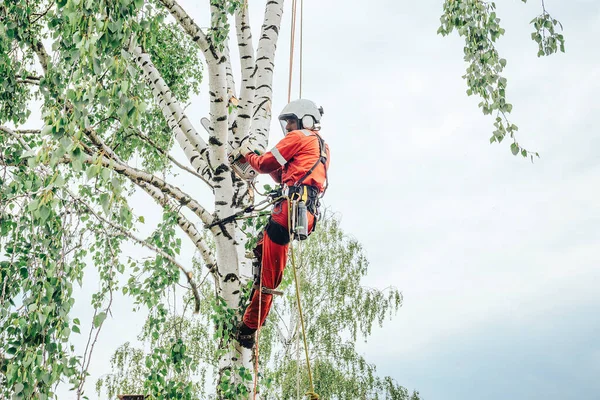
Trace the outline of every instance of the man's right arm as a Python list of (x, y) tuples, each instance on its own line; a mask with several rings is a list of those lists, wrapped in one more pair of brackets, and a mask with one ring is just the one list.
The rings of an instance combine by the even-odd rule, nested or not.
[(257, 171), (260, 173), (272, 173), (283, 167), (298, 151), (302, 147), (301, 135), (303, 134), (298, 131), (294, 131), (285, 136), (274, 148), (262, 155), (258, 155), (251, 152), (245, 156), (246, 161)]
[(271, 178), (275, 181), (275, 182), (280, 184), (282, 179), (282, 168), (277, 169), (277, 170), (270, 173)]

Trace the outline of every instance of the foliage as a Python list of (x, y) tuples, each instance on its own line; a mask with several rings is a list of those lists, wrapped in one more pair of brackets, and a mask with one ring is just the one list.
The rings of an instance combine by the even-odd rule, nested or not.
[[(316, 392), (323, 398), (389, 398), (408, 399), (408, 391), (396, 384), (387, 387), (384, 382), (392, 382), (389, 377), (384, 379), (377, 377), (374, 365), (368, 363), (355, 349), (355, 342), (362, 337), (366, 339), (370, 334), (374, 324), (382, 325), (386, 317), (393, 315), (402, 304), (402, 294), (392, 287), (381, 290), (362, 286), (361, 281), (367, 274), (368, 262), (359, 243), (342, 232), (338, 219), (329, 214), (320, 222), (316, 231), (302, 247), (297, 249), (301, 299)], [(293, 288), (287, 287), (293, 283), (292, 269), (287, 268), (281, 287), (286, 291), (283, 301), (276, 302), (267, 328), (264, 332), (266, 345), (261, 346), (261, 356), (268, 360), (261, 368), (270, 386), (263, 388), (265, 398), (286, 399), (295, 397), (298, 378), (302, 389), (308, 388), (308, 373), (301, 341), (297, 344), (301, 334), (296, 307), (296, 296)], [(393, 393), (403, 393), (397, 397), (392, 397)]]
[(208, 33), (212, 43), (216, 44), (220, 51), (224, 51), (231, 27), (228, 20), (228, 15), (233, 15), (238, 8), (244, 7), (244, 2), (237, 0), (211, 0), (210, 3), (214, 15), (211, 23), (211, 27)]
[[(354, 344), (361, 337), (368, 337), (374, 325), (380, 325), (402, 305), (402, 295), (394, 288), (379, 290), (362, 286), (360, 282), (367, 273), (368, 263), (359, 243), (342, 232), (338, 218), (328, 214), (319, 224), (317, 230), (304, 245), (300, 266), (302, 300), (305, 311), (310, 356), (314, 359), (313, 374), (316, 385), (315, 390), (324, 398), (359, 398), (418, 399), (418, 394), (411, 395), (389, 377), (379, 378), (374, 367), (355, 351)], [(309, 387), (303, 352), (298, 365), (295, 345), (300, 333), (298, 329), (295, 294), (292, 286), (292, 271), (289, 265), (280, 288), (286, 292), (283, 299), (276, 299), (274, 308), (260, 334), (260, 391), (265, 398), (286, 399), (295, 397), (298, 378), (302, 389)], [(218, 341), (231, 341), (236, 312), (210, 294), (210, 285), (205, 285), (203, 292), (214, 299), (202, 308), (199, 319), (170, 315), (172, 322), (162, 326), (164, 331), (156, 332), (161, 341), (170, 343), (178, 337), (196, 359), (202, 361), (203, 379), (209, 374), (218, 374), (216, 362), (224, 348)], [(149, 350), (145, 352), (125, 344), (113, 356), (113, 373), (103, 378), (99, 385), (109, 395), (141, 386), (140, 382), (149, 382), (153, 368), (140, 366), (139, 361), (155, 352), (154, 348), (158, 343), (150, 340), (148, 334), (151, 324), (149, 319), (141, 336)], [(246, 395), (245, 386), (238, 384), (230, 388), (228, 379), (222, 379), (218, 398), (242, 399)], [(207, 383), (199, 380), (194, 382), (195, 391), (191, 398), (207, 398), (201, 387)], [(225, 375), (237, 374), (249, 382), (252, 377), (251, 371), (243, 370), (232, 371), (226, 370)], [(212, 320), (212, 337), (206, 329), (208, 319)], [(123, 359), (138, 360), (137, 364), (123, 363)], [(177, 332), (171, 327), (175, 321), (179, 323)], [(188, 379), (193, 380), (195, 375), (189, 374)]]
[[(173, 145), (173, 135), (156, 106), (151, 92), (124, 49), (130, 40), (137, 40), (153, 58), (155, 64), (174, 94), (183, 102), (198, 90), (201, 74), (197, 48), (176, 24), (165, 21), (166, 11), (141, 0), (104, 1), (76, 0), (43, 1), (8, 0), (0, 4), (0, 124), (10, 122), (18, 126), (29, 116), (33, 100), (41, 101), (44, 129), (23, 134), (4, 127), (0, 132), (3, 171), (0, 180), (1, 263), (0, 334), (0, 397), (31, 398), (52, 398), (57, 381), (67, 379), (80, 394), (93, 347), (90, 343), (83, 356), (75, 356), (69, 343), (70, 334), (80, 332), (80, 322), (70, 313), (73, 305), (72, 284), (82, 281), (84, 270), (90, 264), (98, 270), (101, 288), (91, 296), (95, 312), (89, 337), (96, 337), (110, 310), (113, 291), (119, 290), (118, 277), (129, 267), (135, 274), (122, 290), (135, 296), (138, 302), (151, 308), (157, 321), (162, 321), (161, 309), (155, 307), (155, 296), (180, 277), (175, 268), (161, 256), (139, 262), (132, 258), (126, 266), (119, 257), (126, 231), (135, 232), (135, 224), (144, 221), (135, 217), (127, 199), (132, 194), (131, 183), (102, 161), (103, 153), (96, 150), (88, 137), (92, 131), (124, 161), (138, 156), (146, 172), (166, 171), (170, 164), (164, 155)], [(180, 239), (175, 238), (172, 214), (167, 210), (158, 231), (147, 240), (171, 255), (179, 252)], [(187, 361), (185, 349), (175, 343), (154, 353), (151, 363), (160, 372), (164, 360)], [(163, 391), (176, 390), (166, 381)], [(43, 43), (52, 44), (49, 53)], [(147, 139), (152, 132), (152, 145)]]
[[(230, 16), (246, 6), (239, 0), (211, 0), (211, 23), (206, 35), (185, 15), (171, 19), (167, 13), (178, 14), (171, 0), (6, 0), (0, 3), (0, 260), (0, 398), (52, 398), (60, 381), (69, 383), (80, 399), (96, 341), (110, 313), (116, 291), (131, 296), (139, 308), (150, 312), (140, 338), (149, 347), (147, 352), (125, 345), (114, 355), (113, 366), (120, 373), (107, 376), (97, 386), (113, 397), (120, 390), (140, 390), (158, 398), (206, 398), (206, 383), (211, 376), (216, 377), (216, 397), (233, 399), (248, 395), (252, 373), (233, 356), (225, 366), (219, 363), (236, 351), (233, 340), (241, 306), (249, 299), (250, 283), (239, 272), (237, 264), (220, 277), (216, 261), (203, 264), (217, 278), (205, 280), (198, 286), (203, 297), (198, 318), (190, 320), (186, 314), (189, 298), (177, 307), (177, 286), (181, 276), (175, 265), (181, 250), (180, 226), (200, 251), (218, 253), (182, 211), (198, 213), (202, 206), (164, 180), (175, 163), (169, 154), (178, 132), (184, 130), (181, 119), (169, 125), (176, 112), (169, 105), (187, 102), (198, 91), (202, 73), (200, 53), (208, 54), (211, 78), (229, 57)], [(408, 392), (389, 378), (377, 378), (374, 367), (355, 352), (354, 342), (399, 309), (402, 299), (397, 289), (377, 290), (360, 286), (368, 266), (359, 244), (342, 234), (336, 219), (327, 219), (307, 244), (300, 276), (307, 316), (308, 339), (318, 391), (327, 398), (363, 397), (408, 399)], [(455, 29), (466, 38), (465, 59), (470, 63), (465, 77), (470, 93), (483, 97), (480, 106), (486, 114), (496, 113), (495, 142), (511, 134), (513, 154), (534, 155), (519, 146), (513, 134), (518, 128), (506, 119), (512, 107), (505, 99), (506, 79), (500, 75), (507, 62), (499, 57), (493, 42), (503, 34), (493, 2), (446, 0), (440, 33), (447, 35)], [(289, 268), (281, 288), (288, 289), (268, 320), (261, 349), (261, 391), (277, 399), (293, 394), (298, 375), (305, 387), (307, 371), (293, 356), (292, 344), (299, 334)], [(226, 163), (213, 167), (209, 161), (226, 153), (217, 136), (211, 136), (206, 146), (195, 144), (187, 157), (190, 165), (207, 163), (206, 169), (187, 170), (204, 181), (211, 172), (216, 208), (244, 209), (246, 200), (245, 185), (232, 175), (229, 189), (219, 186), (230, 170)], [(73, 284), (79, 284), (91, 269), (99, 278), (99, 289), (90, 296), (94, 310), (85, 353), (77, 355), (70, 343), (72, 334), (81, 334), (82, 324), (73, 312)], [(212, 124), (240, 129), (235, 118), (270, 119), (269, 95), (254, 107), (250, 98), (230, 96), (228, 115), (218, 116)], [(564, 38), (555, 30), (560, 24), (544, 10), (533, 22), (541, 56), (564, 50)], [(146, 222), (130, 202), (135, 188), (148, 192), (162, 209), (162, 219), (147, 238), (137, 237), (137, 230)], [(264, 24), (261, 39), (267, 38), (254, 65), (244, 69), (247, 78), (269, 76), (279, 25)], [(231, 245), (252, 248), (265, 222), (264, 214), (234, 226), (247, 236)], [(153, 72), (162, 77), (161, 91), (146, 79), (131, 50), (138, 48), (152, 60)], [(231, 72), (224, 67), (216, 90), (225, 93), (235, 88)], [(152, 256), (122, 254), (123, 244), (132, 242), (151, 250)], [(38, 108), (43, 122), (41, 129), (19, 129)], [(220, 285), (231, 277), (234, 303), (219, 295)], [(266, 77), (259, 85), (244, 87), (251, 94), (271, 85)], [(210, 91), (213, 112), (225, 99)], [(277, 16), (277, 1), (267, 1), (267, 11)], [(168, 110), (159, 106), (168, 97)], [(186, 129), (185, 140), (195, 139)], [(255, 117), (262, 108), (267, 116)], [(250, 28), (243, 21), (240, 31)], [(201, 274), (200, 262), (194, 272)]]
[[(509, 121), (507, 114), (511, 113), (513, 107), (506, 99), (507, 79), (501, 75), (507, 63), (506, 59), (500, 57), (495, 47), (495, 41), (505, 34), (505, 29), (500, 26), (500, 20), (497, 16), (495, 2), (487, 2), (479, 0), (445, 0), (443, 6), (444, 12), (440, 18), (441, 24), (437, 32), (445, 36), (456, 30), (460, 36), (465, 36), (464, 59), (468, 64), (466, 73), (463, 77), (467, 82), (467, 95), (476, 94), (483, 100), (478, 104), (484, 114), (495, 114), (494, 131), (490, 139), (490, 143), (503, 141), (507, 135), (512, 139), (511, 152), (515, 155), (520, 154), (524, 157), (530, 157), (533, 162), (534, 156), (539, 157), (539, 153), (528, 151), (517, 143), (515, 134), (518, 130), (517, 126)], [(562, 35), (555, 32), (555, 26), (560, 23), (548, 14), (542, 1), (543, 13), (531, 21), (535, 28), (531, 38), (539, 44), (538, 56), (551, 54), (556, 52), (558, 47), (564, 53), (564, 39)]]

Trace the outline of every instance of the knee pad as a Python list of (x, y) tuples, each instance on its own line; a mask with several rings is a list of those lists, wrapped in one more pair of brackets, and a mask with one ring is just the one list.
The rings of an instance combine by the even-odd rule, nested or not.
[(290, 238), (289, 234), (288, 229), (277, 223), (270, 218), (265, 229), (265, 230), (270, 239), (275, 243), (279, 245), (286, 245), (290, 242)]

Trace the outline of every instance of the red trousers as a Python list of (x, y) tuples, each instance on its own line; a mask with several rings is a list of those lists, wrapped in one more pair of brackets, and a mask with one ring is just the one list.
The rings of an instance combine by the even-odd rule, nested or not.
[[(261, 272), (262, 278), (262, 286), (271, 289), (276, 289), (282, 281), (284, 270), (287, 262), (289, 243), (289, 235), (287, 239), (279, 237), (275, 238), (270, 237), (269, 232), (274, 236), (278, 229), (272, 229), (266, 228), (255, 249), (255, 253), (262, 264)], [(271, 308), (273, 295), (264, 293), (261, 294), (259, 290), (254, 290), (251, 301), (244, 314), (243, 321), (246, 326), (252, 329), (257, 329), (259, 325), (262, 326)], [(270, 224), (276, 224), (283, 228), (278, 231), (289, 232), (288, 221), (288, 203), (285, 199), (283, 202), (277, 204), (272, 211)], [(313, 231), (315, 220), (315, 216), (308, 211), (309, 232)], [(259, 309), (260, 311), (260, 322), (259, 319)]]

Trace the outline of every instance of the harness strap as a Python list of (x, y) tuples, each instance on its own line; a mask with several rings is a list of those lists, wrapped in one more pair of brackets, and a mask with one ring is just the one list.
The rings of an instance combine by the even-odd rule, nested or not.
[[(263, 286), (261, 290), (262, 293), (265, 294), (281, 296), (284, 294), (283, 291), (280, 291), (273, 289), (268, 288)], [(254, 284), (252, 288), (256, 290), (260, 287), (259, 286), (258, 284)]]
[[(300, 186), (308, 176), (312, 174), (312, 173), (319, 164), (319, 163), (323, 163), (325, 174), (326, 185), (324, 189), (323, 195), (328, 187), (327, 170), (326, 161), (327, 163), (327, 155), (325, 143), (324, 139), (322, 139), (318, 133), (314, 132), (315, 136), (317, 137), (319, 145), (319, 157), (315, 164), (295, 183), (295, 186)], [(308, 136), (313, 132), (309, 131), (310, 130), (302, 129), (303, 133)]]

